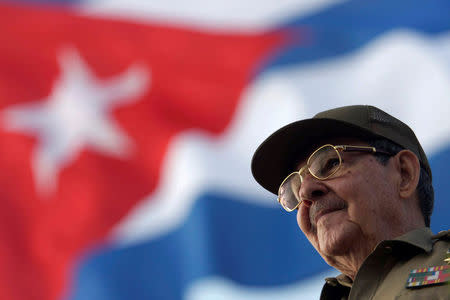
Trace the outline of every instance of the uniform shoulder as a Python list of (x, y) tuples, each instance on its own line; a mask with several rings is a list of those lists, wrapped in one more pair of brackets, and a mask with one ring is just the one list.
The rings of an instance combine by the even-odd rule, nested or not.
[(448, 230), (440, 231), (440, 232), (436, 234), (431, 237), (434, 240), (450, 240), (450, 229)]

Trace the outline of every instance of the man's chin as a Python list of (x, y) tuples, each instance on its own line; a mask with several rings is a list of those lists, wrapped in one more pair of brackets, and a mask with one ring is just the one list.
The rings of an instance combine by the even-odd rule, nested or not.
[(343, 228), (341, 223), (339, 227), (339, 225), (332, 228), (324, 228), (319, 225), (317, 229), (317, 240), (320, 251), (323, 255), (332, 256), (338, 256), (345, 255), (350, 249), (356, 240), (357, 238), (352, 230), (349, 230), (349, 228)]

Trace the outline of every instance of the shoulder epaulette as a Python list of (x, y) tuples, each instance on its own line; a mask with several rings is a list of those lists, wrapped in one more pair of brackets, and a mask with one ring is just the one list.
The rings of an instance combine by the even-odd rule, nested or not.
[(432, 236), (432, 237), (430, 238), (439, 240), (446, 239), (450, 239), (450, 230), (443, 230), (445, 231), (440, 231), (440, 232)]

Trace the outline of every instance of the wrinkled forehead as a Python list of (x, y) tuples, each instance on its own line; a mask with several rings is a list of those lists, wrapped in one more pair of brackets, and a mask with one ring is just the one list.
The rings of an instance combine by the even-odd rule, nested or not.
[(333, 146), (341, 145), (364, 146), (369, 146), (367, 142), (361, 139), (356, 138), (352, 137), (328, 137), (330, 138), (325, 138), (317, 140), (313, 143), (311, 143), (309, 147), (305, 148), (305, 150), (296, 157), (296, 170), (298, 170), (304, 166), (305, 166), (308, 159), (313, 152), (322, 146), (328, 144), (335, 145)]

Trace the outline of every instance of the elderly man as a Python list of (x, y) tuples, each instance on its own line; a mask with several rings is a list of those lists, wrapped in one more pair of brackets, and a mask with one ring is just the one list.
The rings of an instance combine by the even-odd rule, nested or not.
[(312, 118), (295, 122), (280, 129), (265, 140), (255, 152), (252, 162), (252, 172), (258, 183), (278, 196), (278, 200), (284, 209), (290, 212), (296, 210), (298, 225), (311, 243), (328, 264), (343, 273), (335, 278), (327, 278), (320, 299), (450, 299), (450, 267), (448, 261), (450, 242), (450, 233), (446, 230), (434, 236), (429, 228), (434, 196), (431, 171), (425, 154), (413, 131), (404, 123), (375, 107), (358, 105), (338, 108), (322, 112)]

